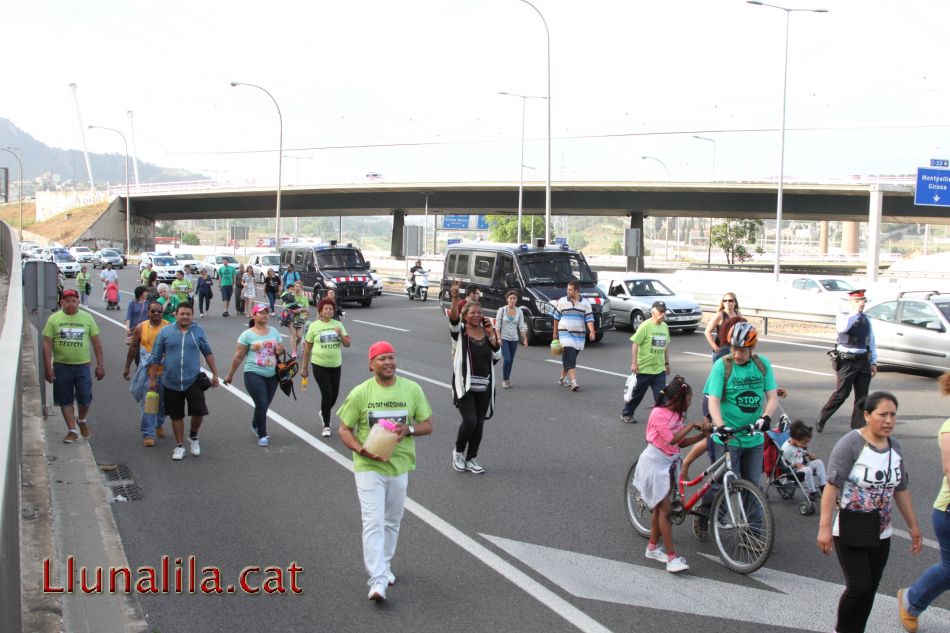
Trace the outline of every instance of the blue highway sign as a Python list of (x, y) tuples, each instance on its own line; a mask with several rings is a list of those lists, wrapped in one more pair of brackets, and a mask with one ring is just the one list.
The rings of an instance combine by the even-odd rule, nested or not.
[(920, 167), (918, 171), (914, 204), (920, 206), (933, 206), (946, 207), (950, 206), (950, 170), (942, 169), (932, 169)]
[(941, 167), (945, 168), (950, 167), (950, 161), (943, 159), (931, 159), (930, 164), (931, 167)]

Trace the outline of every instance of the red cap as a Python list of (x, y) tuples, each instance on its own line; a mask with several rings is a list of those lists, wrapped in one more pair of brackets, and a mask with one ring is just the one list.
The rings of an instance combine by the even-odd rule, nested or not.
[(62, 291), (62, 296), (63, 298), (70, 297), (79, 297), (79, 294), (77, 290), (73, 289), (66, 289)]
[(390, 353), (396, 353), (394, 348), (388, 341), (379, 341), (370, 346), (368, 356), (370, 361), (381, 354)]
[(856, 289), (848, 293), (848, 296), (852, 299), (866, 299), (865, 293), (865, 289)]

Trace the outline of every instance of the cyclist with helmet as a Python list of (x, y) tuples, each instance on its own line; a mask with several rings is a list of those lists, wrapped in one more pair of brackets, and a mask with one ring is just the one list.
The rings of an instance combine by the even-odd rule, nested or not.
[[(737, 428), (753, 424), (760, 428), (768, 428), (778, 403), (777, 385), (769, 360), (753, 352), (757, 342), (757, 331), (750, 322), (738, 322), (730, 328), (727, 338), (732, 352), (715, 362), (703, 390), (708, 398), (709, 410), (714, 429), (720, 427)], [(729, 442), (733, 470), (737, 476), (759, 485), (763, 470), (764, 437), (760, 434), (740, 434)], [(715, 486), (703, 500), (704, 515), (697, 515), (694, 521), (694, 532), (702, 541), (708, 536), (708, 509), (719, 486)], [(721, 438), (713, 434), (713, 449), (717, 458), (724, 454), (725, 447)]]

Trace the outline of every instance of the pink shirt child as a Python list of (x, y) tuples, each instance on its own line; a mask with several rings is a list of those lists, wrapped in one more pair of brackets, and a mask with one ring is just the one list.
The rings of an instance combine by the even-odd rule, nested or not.
[(680, 450), (679, 446), (671, 444), (672, 437), (684, 427), (682, 415), (662, 406), (654, 406), (648, 420), (646, 435), (647, 441), (666, 454), (672, 456), (678, 455)]

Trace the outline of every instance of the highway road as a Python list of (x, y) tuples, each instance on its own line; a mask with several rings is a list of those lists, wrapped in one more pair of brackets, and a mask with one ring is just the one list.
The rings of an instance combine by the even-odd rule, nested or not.
[[(387, 339), (395, 345), (401, 374), (420, 382), (433, 407), (434, 435), (417, 440), (418, 470), (410, 475), (409, 500), (393, 569), (398, 578), (384, 605), (368, 602), (361, 553), (359, 508), (348, 455), (337, 437), (319, 438), (319, 392), (314, 385), (294, 400), (278, 392), (271, 411), (271, 446), (260, 448), (248, 428), (252, 409), (241, 380), (207, 393), (211, 413), (201, 430), (202, 455), (173, 463), (171, 435), (149, 448), (142, 447), (137, 409), (120, 374), (126, 351), (120, 313), (104, 311), (97, 282), (90, 308), (102, 328), (108, 377), (94, 386), (92, 449), (98, 464), (123, 464), (142, 492), (142, 499), (111, 505), (130, 566), (159, 567), (163, 556), (184, 558), (194, 555), (197, 565), (220, 568), (223, 586), (234, 584), (243, 568), (282, 567), (285, 593), (157, 593), (137, 596), (151, 629), (158, 631), (576, 631), (655, 631), (724, 628), (737, 632), (831, 630), (843, 579), (837, 562), (815, 548), (818, 516), (799, 516), (797, 503), (772, 497), (778, 536), (766, 568), (748, 577), (731, 573), (716, 559), (714, 545), (696, 542), (687, 523), (674, 529), (677, 548), (693, 569), (676, 577), (642, 556), (646, 541), (636, 534), (626, 518), (622, 490), (627, 468), (645, 446), (644, 427), (620, 422), (624, 379), (629, 366), (629, 332), (614, 331), (579, 355), (579, 393), (557, 386), (558, 363), (544, 346), (518, 350), (510, 390), (498, 390), (496, 416), (487, 423), (480, 456), (486, 475), (454, 473), (449, 462), (459, 419), (448, 385), (451, 375), (447, 322), (436, 302), (408, 302), (402, 295), (384, 294), (369, 308), (345, 306), (352, 346), (344, 351), (343, 394), (368, 376), (366, 353), (373, 341)], [(904, 446), (916, 512), (929, 543), (920, 557), (910, 557), (908, 539), (896, 536), (869, 631), (899, 631), (894, 594), (938, 559), (928, 516), (941, 477), (934, 434), (950, 410), (950, 401), (937, 398), (934, 376), (883, 370), (871, 388), (892, 390), (900, 400), (898, 438)], [(781, 385), (791, 390), (783, 405), (791, 417), (813, 422), (835, 382), (825, 355), (829, 342), (805, 337), (773, 336), (762, 338), (757, 351), (771, 359)], [(672, 337), (672, 367), (700, 392), (710, 365), (707, 344), (699, 333)], [(222, 318), (218, 296), (211, 315), (197, 321), (209, 335), (220, 371), (225, 374), (246, 319)], [(849, 405), (845, 405), (811, 446), (827, 462), (833, 443), (847, 431)], [(923, 631), (950, 630), (950, 595), (943, 596), (921, 620)], [(63, 423), (58, 414), (48, 420), (48, 432), (60, 433)], [(132, 288), (133, 270), (120, 272), (123, 289)], [(290, 588), (290, 565), (302, 568), (295, 576), (296, 594)], [(689, 417), (702, 415), (696, 398)], [(648, 395), (638, 417), (647, 418)]]

